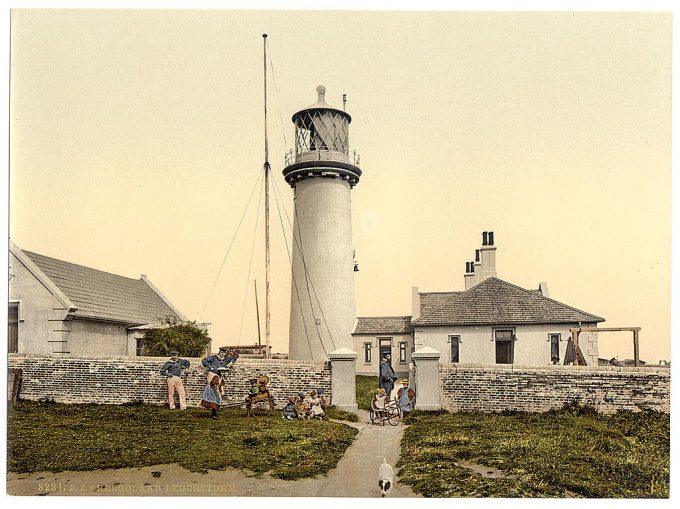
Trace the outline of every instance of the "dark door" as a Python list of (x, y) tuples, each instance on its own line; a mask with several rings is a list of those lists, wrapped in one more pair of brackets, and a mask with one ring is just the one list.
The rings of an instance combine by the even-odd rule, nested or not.
[(380, 348), (379, 346), (380, 354), (380, 363), (386, 354), (390, 354), (390, 360), (389, 364), (391, 365), (392, 360), (391, 358), (392, 342), (392, 338), (380, 338)]
[(8, 353), (18, 353), (18, 304), (9, 304), (8, 323)]
[(496, 355), (496, 364), (512, 364), (514, 361), (514, 349), (513, 330), (496, 330), (495, 333)]

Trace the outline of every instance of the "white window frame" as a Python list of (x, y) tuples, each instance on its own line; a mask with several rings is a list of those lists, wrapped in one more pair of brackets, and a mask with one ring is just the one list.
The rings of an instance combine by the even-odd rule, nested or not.
[(406, 341), (401, 341), (397, 344), (399, 344), (399, 363), (402, 364), (406, 364), (407, 362), (407, 350), (408, 342)]
[(372, 362), (372, 342), (364, 342), (363, 344), (364, 356), (364, 364), (371, 364)]

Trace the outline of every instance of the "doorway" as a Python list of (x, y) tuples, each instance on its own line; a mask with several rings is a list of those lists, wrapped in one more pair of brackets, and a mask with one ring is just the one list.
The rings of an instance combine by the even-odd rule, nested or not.
[(391, 360), (392, 346), (392, 338), (379, 338), (379, 355), (380, 357), (379, 362), (381, 362), (385, 355), (390, 355), (390, 360), (389, 364), (391, 365), (392, 359)]
[(514, 331), (511, 329), (498, 329), (494, 331), (495, 336), (496, 356), (496, 364), (514, 364)]

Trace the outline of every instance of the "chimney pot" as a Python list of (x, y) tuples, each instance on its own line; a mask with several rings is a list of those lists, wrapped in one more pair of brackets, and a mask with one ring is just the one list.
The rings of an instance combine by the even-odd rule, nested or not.
[(488, 232), (484, 231), (486, 232), (483, 232), (483, 241), (482, 245), (485, 246), (489, 245), (488, 244), (487, 235), (488, 237)]
[(470, 264), (470, 272), (473, 273), (474, 273), (474, 262), (469, 262)]
[(490, 231), (492, 232), (488, 232), (488, 245), (493, 246), (494, 244), (494, 232)]
[(478, 249), (476, 250), (475, 251), (475, 262), (480, 262), (480, 250)]

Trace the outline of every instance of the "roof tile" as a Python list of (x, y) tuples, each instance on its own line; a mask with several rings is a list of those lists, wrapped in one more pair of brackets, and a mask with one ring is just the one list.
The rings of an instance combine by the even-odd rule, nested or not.
[(74, 315), (78, 317), (111, 320), (132, 324), (158, 323), (168, 315), (179, 318), (157, 293), (143, 280), (129, 278), (82, 266), (30, 252), (23, 251), (78, 308)]
[(421, 326), (488, 324), (518, 324), (602, 322), (603, 318), (590, 314), (543, 296), (539, 293), (521, 288), (496, 278), (492, 277), (457, 295), (450, 298), (445, 303), (414, 321), (412, 325)]

